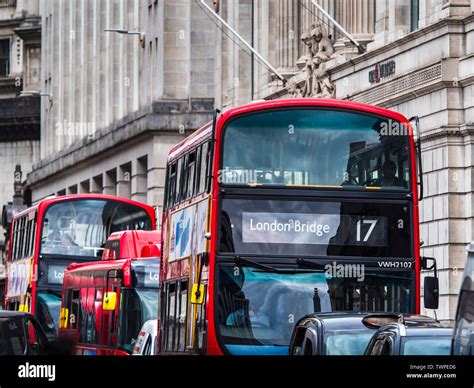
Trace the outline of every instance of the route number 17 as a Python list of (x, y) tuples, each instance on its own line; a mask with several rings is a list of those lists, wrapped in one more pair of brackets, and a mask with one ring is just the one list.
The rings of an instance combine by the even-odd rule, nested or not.
[[(359, 220), (357, 223), (357, 228), (356, 233), (357, 233), (356, 237), (356, 241), (359, 242), (367, 242), (375, 227), (377, 223), (377, 220)], [(363, 240), (361, 236), (362, 234), (361, 228), (362, 230), (362, 224), (369, 224), (370, 226), (367, 232), (363, 238)]]

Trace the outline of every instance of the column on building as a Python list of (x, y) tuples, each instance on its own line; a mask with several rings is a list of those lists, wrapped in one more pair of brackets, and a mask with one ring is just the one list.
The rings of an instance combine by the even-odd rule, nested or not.
[[(254, 16), (255, 29), (254, 27), (254, 40), (255, 46), (259, 53), (271, 63), (276, 63), (276, 54), (274, 38), (276, 27), (275, 23), (270, 23), (271, 18), (270, 13), (275, 6), (271, 1), (267, 0), (257, 1), (255, 5)], [(260, 99), (270, 93), (267, 92), (269, 85), (270, 73), (266, 67), (257, 65), (255, 67), (254, 99)]]
[(191, 98), (214, 98), (216, 58), (215, 52), (216, 32), (216, 27), (214, 23), (210, 22), (209, 18), (201, 9), (198, 2), (190, 2), (191, 12), (191, 35), (190, 48), (191, 54), (190, 71), (191, 73), (190, 78), (191, 84), (189, 93)]
[[(317, 0), (317, 3), (359, 42), (364, 46), (373, 40), (375, 29), (375, 0)], [(336, 52), (342, 55), (352, 55), (358, 51), (347, 37), (323, 14), (318, 9), (310, 0), (301, 0), (299, 3), (298, 18), (299, 29), (298, 32), (298, 39), (303, 32), (311, 32), (313, 23), (318, 22), (322, 24), (333, 41)], [(303, 44), (299, 41), (299, 56), (304, 55), (306, 50)]]
[(91, 193), (90, 192), (90, 179), (88, 179), (79, 183), (78, 192), (78, 193), (83, 194)]
[[(374, 39), (375, 27), (376, 0), (340, 0), (335, 3), (334, 17), (339, 24), (345, 29), (364, 47)], [(357, 50), (347, 37), (342, 34), (338, 29), (333, 29), (336, 39), (335, 48), (337, 53), (344, 54), (357, 54)], [(377, 7), (379, 7), (379, 3), (383, 3), (383, 1), (377, 1)]]
[(294, 74), (297, 70), (296, 64), (299, 57), (299, 33), (298, 29), (299, 9), (300, 3), (292, 0), (280, 0), (276, 2), (276, 24), (277, 28), (276, 35), (276, 66), (280, 73), (289, 76)]
[(93, 194), (102, 194), (103, 192), (103, 181), (104, 177), (103, 174), (101, 174), (97, 176), (91, 178), (90, 183), (90, 193)]
[[(464, 108), (466, 94), (460, 82), (452, 82), (459, 76), (456, 57), (442, 60), (442, 80), (445, 85), (443, 89), (423, 94), (400, 105), (390, 107), (405, 114), (414, 112), (421, 117), (422, 155), (424, 197), (420, 204), (420, 236), (423, 242), (421, 254), (427, 257), (434, 257), (437, 261), (439, 284), (440, 306), (437, 312), (440, 319), (449, 321), (454, 318), (462, 271), (466, 258), (466, 248), (472, 239), (470, 227), (466, 220), (472, 219), (471, 201), (472, 185), (472, 162), (469, 131), (465, 124), (466, 120)], [(433, 271), (422, 271), (422, 278), (427, 275), (433, 275)], [(431, 310), (422, 310), (423, 314), (434, 315)], [(458, 42), (454, 46), (462, 44)], [(454, 49), (454, 55), (458, 55)]]
[(79, 185), (75, 184), (70, 186), (67, 188), (67, 195), (71, 195), (78, 194), (78, 186)]
[(39, 13), (39, 1), (37, 0), (16, 0), (16, 9), (15, 16), (16, 18), (20, 18), (24, 17), (24, 12), (28, 15), (38, 15)]
[(138, 159), (133, 160), (131, 164), (131, 199), (141, 202), (146, 203), (147, 199), (148, 173), (148, 156), (143, 157)]
[[(439, 318), (443, 320), (454, 320), (458, 294), (467, 252), (466, 248), (472, 239), (469, 226), (466, 230), (466, 219), (472, 218), (471, 206), (472, 194), (471, 180), (472, 170), (470, 157), (464, 157), (472, 152), (470, 144), (465, 145), (462, 136), (444, 135), (440, 134), (438, 137), (424, 141), (423, 162), (425, 197), (420, 203), (420, 224), (421, 238), (424, 243), (422, 247), (422, 255), (436, 258), (439, 282), (440, 304), (437, 312)], [(433, 275), (433, 271), (422, 271), (422, 277)], [(421, 312), (432, 316), (432, 311), (426, 310)]]
[(116, 195), (120, 197), (129, 198), (131, 197), (131, 163), (126, 163), (128, 164), (121, 165), (117, 170), (116, 191)]
[[(369, 45), (369, 51), (387, 44), (398, 39), (411, 32), (412, 28), (412, 7), (419, 7), (418, 3), (416, 4), (410, 0), (400, 0), (396, 1), (386, 0), (381, 0), (376, 2), (375, 29), (375, 37), (374, 42)], [(418, 2), (423, 4), (423, 1)]]
[[(218, 34), (220, 42), (220, 54), (218, 50), (215, 55), (221, 55), (221, 61), (220, 65), (221, 73), (221, 85), (220, 89), (217, 89), (216, 94), (221, 94), (221, 107), (231, 106), (234, 99), (235, 93), (234, 83), (236, 83), (234, 79), (233, 57), (235, 48), (232, 39), (221, 30)], [(229, 11), (228, 1), (221, 1), (220, 12), (221, 17), (229, 23), (233, 23), (232, 14), (233, 16), (232, 7)]]
[(113, 169), (108, 171), (103, 174), (103, 183), (102, 192), (103, 194), (112, 195), (116, 195), (117, 191), (116, 183), (117, 175), (117, 169)]
[[(191, 8), (191, 2), (183, 0), (178, 1), (174, 0), (164, 0), (164, 58), (163, 56), (164, 64), (164, 98), (173, 98), (180, 99), (189, 97), (190, 73), (189, 68), (191, 31), (190, 30), (190, 19), (189, 15)], [(153, 45), (153, 42), (147, 42), (148, 47)], [(143, 87), (146, 88), (150, 85), (144, 84)], [(146, 83), (145, 78), (141, 81)], [(143, 60), (148, 60), (144, 57)]]
[[(255, 68), (259, 66), (256, 60), (252, 61), (252, 56), (251, 51), (244, 46), (235, 35), (225, 28), (223, 33), (220, 34), (221, 38), (222, 58), (221, 57), (222, 107), (233, 106), (247, 103), (256, 97), (254, 95), (256, 81), (252, 84), (252, 74), (255, 75)], [(228, 24), (234, 28), (237, 33), (251, 45), (256, 43), (252, 41), (252, 16), (257, 6), (256, 2), (251, 0), (226, 0), (221, 2), (220, 15)]]
[(447, 16), (459, 17), (460, 16), (468, 16), (472, 12), (471, 10), (474, 6), (467, 0), (443, 0), (442, 9), (446, 11), (443, 13)]

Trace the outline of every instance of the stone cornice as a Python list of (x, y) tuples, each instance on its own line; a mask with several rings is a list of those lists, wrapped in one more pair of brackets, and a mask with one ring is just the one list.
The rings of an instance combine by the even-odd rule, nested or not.
[[(454, 126), (442, 126), (439, 128), (425, 132), (423, 134), (423, 128), (422, 131), (421, 139), (422, 141), (422, 146), (423, 148), (423, 143), (440, 139), (457, 138), (461, 139), (470, 136), (474, 135), (474, 124), (467, 125), (465, 124), (460, 126), (452, 125)], [(431, 146), (427, 148), (432, 148)], [(463, 144), (465, 143), (463, 140)]]
[[(336, 64), (328, 69), (330, 73), (334, 73), (343, 71), (359, 65), (367, 66), (369, 61), (374, 58), (381, 56), (395, 49), (399, 49), (394, 54), (398, 55), (415, 47), (426, 44), (426, 41), (416, 42), (417, 39), (436, 31), (440, 31), (443, 27), (448, 27), (448, 30), (443, 31), (430, 39), (433, 40), (449, 33), (453, 33), (455, 31), (449, 31), (449, 27), (455, 28), (456, 27), (460, 28), (472, 20), (473, 16), (471, 14), (469, 17), (463, 18), (450, 18), (444, 19), (415, 31), (385, 45), (353, 58), (339, 64)], [(462, 30), (457, 33), (464, 33)], [(407, 47), (401, 47), (405, 45)]]
[(44, 158), (34, 165), (32, 171), (27, 177), (27, 184), (33, 186), (37, 183), (57, 174), (66, 169), (96, 157), (123, 144), (131, 141), (152, 132), (156, 132), (164, 134), (170, 133), (175, 134), (184, 126), (185, 131), (194, 131), (212, 119), (213, 99), (193, 99), (189, 105), (188, 100), (167, 100), (155, 102), (140, 110), (132, 113), (104, 128), (96, 131), (93, 136), (79, 139), (66, 149)]

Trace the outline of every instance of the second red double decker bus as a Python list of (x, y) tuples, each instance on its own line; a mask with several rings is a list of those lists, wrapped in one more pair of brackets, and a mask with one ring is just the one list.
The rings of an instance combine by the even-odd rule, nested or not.
[(106, 240), (111, 233), (124, 230), (156, 230), (155, 212), (153, 207), (131, 200), (114, 196), (97, 194), (78, 194), (74, 195), (47, 198), (14, 216), (11, 227), (7, 277), (5, 299), (5, 308), (8, 310), (29, 312), (36, 315), (49, 336), (57, 336), (62, 284), (65, 268), (73, 262), (86, 262), (101, 259)]
[(324, 99), (290, 99), (254, 103), (229, 110), (173, 148), (169, 155), (162, 232), (161, 290), (158, 344), (161, 353), (186, 352), (212, 354), (287, 354), (292, 328), (299, 318), (309, 313), (337, 311), (373, 311), (418, 313), (420, 309), (420, 260), (417, 175), (416, 162), (419, 158), (409, 121), (399, 113), (355, 102)]

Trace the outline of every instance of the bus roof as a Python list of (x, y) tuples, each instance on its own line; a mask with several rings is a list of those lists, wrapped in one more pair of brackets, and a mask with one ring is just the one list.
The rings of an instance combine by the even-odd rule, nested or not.
[[(268, 109), (291, 107), (306, 107), (311, 106), (356, 110), (361, 112), (373, 114), (390, 118), (397, 121), (406, 122), (407, 120), (403, 115), (395, 111), (375, 106), (348, 100), (313, 98), (292, 98), (288, 99), (281, 99), (265, 101), (258, 101), (232, 108), (224, 112), (219, 119), (219, 123), (224, 123), (230, 118), (234, 116), (246, 113)], [(176, 159), (188, 150), (211, 136), (212, 128), (212, 122), (206, 124), (172, 148), (168, 156), (168, 162)], [(222, 124), (219, 124), (218, 130), (222, 129)]]
[(136, 258), (132, 259), (122, 259), (116, 260), (98, 261), (79, 263), (73, 263), (68, 266), (64, 274), (66, 275), (72, 273), (81, 272), (85, 270), (90, 271), (102, 270), (109, 269), (120, 269), (131, 262), (135, 262), (140, 261), (144, 263), (148, 261), (155, 260), (160, 260), (157, 258)]
[[(161, 232), (157, 230), (125, 230), (111, 233), (107, 240), (102, 256), (102, 260), (113, 260), (125, 258), (142, 258), (154, 256), (158, 258), (161, 254)], [(118, 253), (107, 245), (112, 242), (117, 242)], [(111, 258), (110, 256), (110, 252), (114, 252)]]
[(152, 207), (146, 204), (129, 199), (121, 197), (111, 195), (101, 194), (70, 194), (72, 195), (54, 196), (48, 197), (39, 201), (39, 202), (28, 208), (14, 215), (12, 219), (15, 219), (29, 213), (33, 210), (39, 209), (43, 209), (54, 203), (65, 202), (65, 201), (85, 199), (111, 200), (118, 201), (146, 208), (154, 209)]

